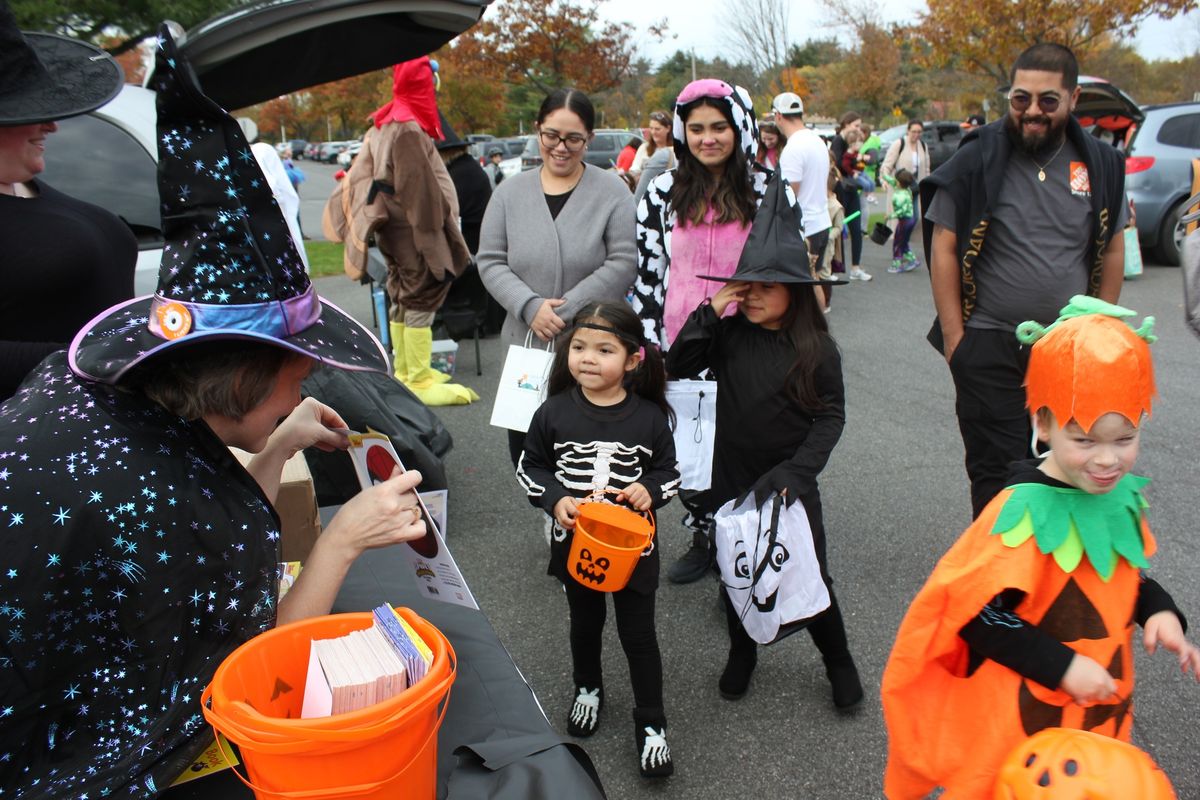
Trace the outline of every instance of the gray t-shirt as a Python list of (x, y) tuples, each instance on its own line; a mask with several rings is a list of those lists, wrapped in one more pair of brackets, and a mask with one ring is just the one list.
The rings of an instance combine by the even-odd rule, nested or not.
[[(1011, 330), (1025, 320), (1035, 320), (1044, 325), (1053, 322), (1073, 295), (1086, 293), (1090, 266), (1086, 261), (1091, 231), (1091, 188), (1086, 167), (1069, 139), (1049, 163), (1043, 163), (1045, 182), (1038, 180), (1039, 165), (1017, 150), (1011, 154), (983, 245), (975, 264), (977, 303), (965, 326), (973, 328)], [(937, 192), (926, 215), (934, 223), (955, 230), (956, 212), (948, 192)], [(1126, 224), (1127, 209), (1124, 205), (1115, 226), (1118, 231)]]

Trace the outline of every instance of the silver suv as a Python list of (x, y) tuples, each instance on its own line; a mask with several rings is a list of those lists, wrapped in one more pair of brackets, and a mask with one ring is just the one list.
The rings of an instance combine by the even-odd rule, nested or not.
[(1145, 119), (1136, 131), (1126, 150), (1126, 191), (1135, 206), (1140, 243), (1144, 249), (1153, 247), (1156, 259), (1167, 265), (1179, 265), (1184, 229), (1180, 221), (1185, 200), (1191, 195), (1192, 179), (1192, 160), (1200, 157), (1200, 101), (1165, 105), (1144, 106)]

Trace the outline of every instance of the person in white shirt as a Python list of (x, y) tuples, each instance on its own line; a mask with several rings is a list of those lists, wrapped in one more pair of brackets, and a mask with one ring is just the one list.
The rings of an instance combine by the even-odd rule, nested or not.
[[(803, 121), (803, 101), (796, 93), (786, 92), (776, 96), (772, 103), (775, 123), (786, 142), (779, 159), (778, 170), (792, 188), (801, 211), (801, 226), (814, 264), (823, 264), (823, 254), (828, 245), (831, 221), (828, 209), (827, 184), (830, 167), (830, 156), (826, 145), (816, 132), (806, 127)], [(822, 286), (818, 295), (824, 311), (828, 306), (832, 286)]]

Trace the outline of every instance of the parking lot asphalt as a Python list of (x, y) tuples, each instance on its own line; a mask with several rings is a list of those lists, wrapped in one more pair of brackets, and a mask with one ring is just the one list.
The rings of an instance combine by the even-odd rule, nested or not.
[[(762, 651), (749, 693), (739, 702), (721, 700), (715, 687), (728, 646), (714, 578), (682, 587), (663, 582), (658, 592), (658, 630), (664, 658), (668, 735), (678, 773), (666, 781), (646, 782), (637, 773), (627, 669), (611, 623), (605, 635), (606, 702), (598, 734), (580, 742), (593, 758), (610, 798), (673, 797), (706, 800), (755, 797), (849, 800), (880, 797), (887, 741), (878, 693), (880, 676), (904, 609), (937, 560), (971, 520), (949, 371), (923, 338), (933, 315), (926, 270), (891, 276), (884, 271), (891, 252), (867, 242), (864, 265), (876, 280), (835, 290), (830, 326), (842, 350), (847, 402), (847, 428), (821, 479), (830, 562), (867, 697), (856, 714), (835, 713), (818, 654), (804, 633)], [(456, 379), (477, 389), (482, 399), (474, 405), (437, 410), (456, 442), (445, 460), (449, 482), (448, 542), (485, 613), (534, 690), (554, 727), (563, 733), (572, 690), (565, 599), (561, 588), (545, 572), (547, 557), (540, 514), (527, 503), (511, 474), (504, 433), (488, 423), (504, 352), (495, 338), (482, 342), (482, 377), (477, 377), (470, 340), (461, 343)], [(1125, 284), (1121, 303), (1158, 319), (1159, 342), (1153, 346), (1159, 395), (1152, 419), (1145, 424), (1137, 473), (1151, 477), (1149, 516), (1160, 548), (1150, 571), (1194, 619), (1200, 619), (1200, 527), (1197, 523), (1200, 386), (1200, 342), (1183, 325), (1180, 272), (1150, 265), (1142, 278)], [(1200, 686), (1182, 676), (1166, 652), (1148, 658), (1139, 648), (1134, 742), (1152, 754), (1173, 781), (1180, 798), (1200, 798), (1200, 766), (1194, 720), (1200, 719)], [(316, 281), (319, 293), (371, 324), (367, 289), (338, 276)], [(660, 513), (659, 539), (665, 567), (687, 548), (677, 503)], [(305, 231), (319, 232), (310, 219), (325, 168), (302, 162), (311, 179), (303, 188)]]

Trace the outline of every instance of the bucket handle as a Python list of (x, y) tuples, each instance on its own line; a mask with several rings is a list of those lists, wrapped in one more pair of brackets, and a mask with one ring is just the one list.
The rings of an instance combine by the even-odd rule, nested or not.
[[(620, 495), (621, 490), (606, 487), (605, 489), (593, 491), (584, 498), (582, 502), (591, 502), (617, 505), (609, 502), (604, 498), (606, 494)], [(657, 530), (656, 518), (652, 509), (645, 511), (639, 511), (633, 508), (629, 508), (633, 513), (641, 515), (649, 521), (651, 525), (651, 530), (650, 535), (651, 539), (655, 538)]]
[[(437, 721), (420, 747), (415, 750), (413, 756), (406, 764), (390, 777), (377, 782), (337, 788), (340, 797), (352, 797), (370, 793), (389, 783), (408, 770), (427, 748), (432, 738), (438, 735), (450, 702), (452, 686), (447, 688), (442, 702)], [(218, 748), (226, 765), (240, 781), (253, 791), (257, 797), (275, 796), (295, 800), (304, 800), (308, 798), (329, 798), (330, 788), (298, 791), (281, 791), (267, 790), (256, 786), (249, 780), (248, 771), (246, 776), (242, 775), (231, 761), (222, 744), (219, 732), (214, 732)]]

